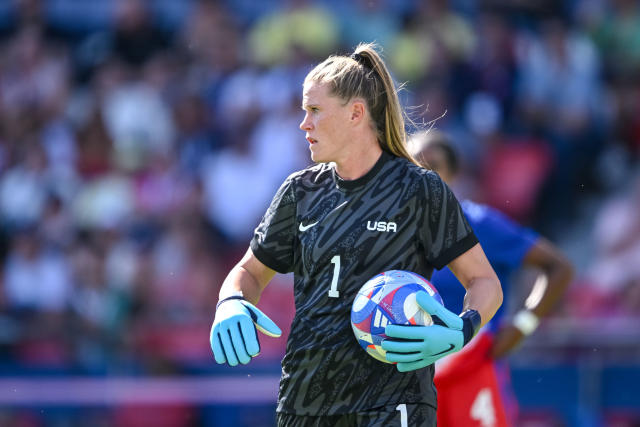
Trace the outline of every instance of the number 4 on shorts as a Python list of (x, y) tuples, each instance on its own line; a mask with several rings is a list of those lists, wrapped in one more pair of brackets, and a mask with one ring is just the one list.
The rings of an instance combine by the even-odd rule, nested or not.
[(471, 418), (480, 422), (483, 427), (494, 427), (496, 424), (496, 414), (492, 399), (491, 390), (488, 388), (483, 388), (478, 393), (472, 405), (470, 413)]

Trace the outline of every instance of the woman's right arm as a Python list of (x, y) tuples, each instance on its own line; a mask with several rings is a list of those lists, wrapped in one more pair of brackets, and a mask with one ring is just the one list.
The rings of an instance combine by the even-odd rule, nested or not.
[(261, 352), (256, 329), (272, 337), (278, 337), (282, 333), (278, 326), (255, 306), (262, 292), (274, 275), (275, 271), (267, 267), (255, 257), (250, 248), (239, 263), (231, 269), (221, 288), (215, 316), (210, 335), (210, 343), (217, 363), (227, 363), (231, 366), (235, 366), (239, 363), (246, 364)]
[(219, 301), (231, 296), (236, 295), (241, 292), (244, 298), (253, 304), (257, 304), (262, 292), (274, 276), (276, 272), (257, 259), (250, 248), (249, 248), (243, 257), (229, 272), (223, 283), (219, 293)]

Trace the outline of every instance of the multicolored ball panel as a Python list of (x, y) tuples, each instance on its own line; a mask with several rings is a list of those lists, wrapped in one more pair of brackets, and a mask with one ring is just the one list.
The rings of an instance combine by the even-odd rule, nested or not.
[(351, 313), (351, 322), (354, 335), (363, 349), (374, 358), (386, 363), (385, 352), (381, 347), (381, 341), (388, 337), (384, 334), (386, 324), (415, 325), (428, 325), (432, 323), (431, 316), (419, 307), (416, 300), (417, 291), (425, 291), (442, 303), (442, 299), (433, 285), (421, 276), (415, 273), (399, 270), (392, 270), (378, 274), (364, 284), (359, 291), (354, 300)]

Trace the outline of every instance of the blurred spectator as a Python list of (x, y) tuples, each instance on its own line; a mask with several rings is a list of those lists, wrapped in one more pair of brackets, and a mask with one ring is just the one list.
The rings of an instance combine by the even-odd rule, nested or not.
[[(203, 0), (198, 0), (193, 7), (192, 11), (182, 28), (182, 32), (177, 36), (182, 48), (195, 60), (197, 66), (206, 66), (212, 73), (219, 72), (228, 72), (234, 69), (244, 52), (236, 16), (231, 15), (222, 3)], [(190, 76), (184, 76), (187, 80)]]
[(561, 21), (557, 19), (543, 22), (541, 26), (541, 37), (527, 37), (522, 40), (518, 57), (518, 65), (520, 69), (519, 92), (520, 101), (527, 119), (535, 124), (541, 121), (555, 132), (567, 137), (574, 135), (581, 135), (591, 124), (591, 120), (596, 118), (602, 95), (599, 84), (599, 65), (598, 54), (590, 40), (583, 35), (572, 31)]
[(113, 51), (117, 58), (132, 66), (137, 67), (142, 65), (154, 54), (167, 46), (167, 37), (155, 24), (147, 4), (144, 0), (118, 0), (115, 7), (113, 37)]
[(62, 26), (53, 25), (47, 13), (47, 2), (43, 0), (8, 0), (7, 2), (10, 6), (9, 17), (5, 28), (0, 29), (0, 38), (10, 37), (22, 29), (27, 28), (35, 29), (41, 33), (44, 40), (57, 45), (68, 44), (73, 42), (73, 32)]
[(229, 147), (213, 155), (209, 156), (203, 165), (202, 176), (204, 195), (203, 206), (211, 222), (229, 239), (230, 243), (243, 244), (250, 236), (250, 232), (263, 213), (264, 209), (268, 204), (274, 190), (274, 185), (268, 180), (264, 178), (264, 170), (256, 167), (259, 163), (250, 145), (249, 135), (250, 129), (241, 125), (235, 131)]
[[(470, 25), (465, 19), (447, 6), (447, 2), (442, 0), (418, 3), (416, 13), (411, 16), (405, 31), (398, 33), (392, 49), (390, 59), (402, 78), (417, 82), (421, 79), (436, 79), (448, 89), (456, 102), (464, 95), (468, 80), (455, 79), (460, 67), (464, 68), (470, 58), (477, 41)], [(387, 15), (387, 20), (393, 19)]]
[(500, 210), (521, 223), (531, 223), (535, 217), (537, 200), (553, 166), (553, 157), (544, 139), (510, 133), (503, 130), (504, 114), (499, 101), (491, 94), (484, 92), (477, 92), (468, 97), (464, 111), (465, 122), (480, 147), (475, 147), (471, 158), (476, 160), (475, 164), (478, 183), (473, 193), (474, 197)]
[(106, 97), (103, 109), (107, 130), (114, 143), (114, 150), (115, 162), (124, 169), (133, 171), (145, 166), (151, 156), (164, 154), (168, 154), (174, 138), (174, 126), (170, 110), (161, 97), (159, 92), (149, 85), (143, 82), (132, 82), (117, 88)]
[(136, 206), (137, 214), (146, 220), (159, 221), (165, 221), (175, 213), (189, 207), (187, 203), (195, 190), (193, 180), (181, 175), (173, 153), (159, 154), (149, 161), (147, 170), (138, 177), (136, 184)]
[(202, 160), (210, 153), (220, 148), (223, 144), (222, 138), (213, 129), (210, 118), (207, 112), (207, 107), (204, 99), (197, 95), (188, 93), (181, 96), (175, 101), (173, 113), (178, 135), (176, 144), (180, 167), (182, 172), (191, 176), (196, 176), (201, 167)]
[(269, 66), (290, 62), (291, 57), (296, 51), (300, 50), (310, 57), (317, 58), (324, 56), (332, 51), (337, 47), (339, 39), (338, 29), (335, 16), (319, 3), (306, 0), (286, 0), (283, 8), (262, 17), (255, 23), (248, 34), (249, 52), (251, 59), (257, 64)]
[(595, 250), (593, 257), (593, 265), (589, 268), (587, 277), (591, 286), (605, 299), (612, 299), (616, 301), (618, 309), (623, 309), (626, 313), (640, 314), (640, 265), (638, 261), (640, 257), (640, 217), (637, 210), (640, 205), (640, 177), (636, 176), (629, 186), (628, 190), (621, 194), (608, 200), (600, 209), (597, 216), (593, 236), (593, 246)]
[(5, 223), (16, 225), (31, 225), (38, 221), (43, 211), (51, 183), (47, 171), (47, 159), (41, 146), (34, 139), (22, 141), (20, 161), (0, 177), (0, 216)]
[(4, 293), (9, 308), (16, 311), (25, 310), (62, 313), (68, 306), (71, 295), (71, 286), (69, 265), (61, 252), (43, 247), (40, 236), (34, 226), (28, 225), (20, 228), (14, 236), (13, 242), (4, 271)]
[(6, 118), (28, 113), (36, 118), (48, 118), (51, 112), (59, 111), (64, 105), (69, 76), (68, 61), (65, 50), (55, 49), (45, 43), (41, 30), (36, 27), (21, 27), (8, 42), (6, 49), (6, 55), (0, 63), (0, 73), (3, 77), (0, 81), (0, 106)]
[(591, 10), (582, 9), (583, 14), (590, 16), (581, 16), (591, 31), (595, 41), (602, 51), (606, 53), (606, 61), (604, 61), (608, 76), (616, 80), (622, 80), (633, 79), (640, 69), (640, 6), (635, 0), (616, 0), (611, 2), (607, 2), (605, 8), (598, 9), (592, 6)]
[[(599, 55), (591, 41), (582, 34), (567, 27), (566, 23), (558, 19), (542, 21), (540, 37), (530, 34), (521, 39), (518, 54), (519, 79), (518, 84), (518, 94), (519, 110), (525, 129), (534, 135), (540, 135), (550, 142), (554, 158), (554, 168), (546, 187), (543, 198), (540, 202), (542, 221), (547, 224), (542, 229), (556, 236), (573, 212), (579, 191), (598, 191), (598, 177), (592, 167), (603, 146), (601, 107), (605, 105), (599, 79)], [(564, 203), (568, 208), (560, 212), (554, 207)]]
[(125, 175), (111, 174), (86, 183), (74, 198), (72, 207), (74, 216), (74, 220), (78, 227), (85, 228), (109, 229), (122, 227), (134, 212), (135, 204), (135, 197), (133, 183)]
[(75, 228), (75, 224), (67, 205), (63, 199), (51, 193), (48, 197), (43, 208), (39, 224), (42, 242), (48, 247), (52, 247), (58, 249), (66, 249), (70, 247), (76, 238)]
[(516, 77), (516, 59), (515, 42), (516, 36), (511, 25), (504, 16), (494, 13), (487, 12), (478, 16), (477, 23), (477, 44), (471, 55), (470, 75), (475, 79), (474, 86), (476, 91), (489, 94), (497, 100), (505, 117), (511, 117), (515, 99), (514, 89)]
[(113, 288), (109, 287), (105, 280), (103, 250), (90, 239), (86, 238), (79, 241), (71, 250), (69, 255), (72, 267), (74, 286), (71, 301), (71, 307), (76, 317), (73, 328), (77, 363), (86, 368), (100, 371), (106, 364), (111, 355), (110, 346), (114, 343), (108, 333), (115, 333), (114, 328), (117, 324), (120, 310), (118, 295)]
[(347, 49), (353, 49), (359, 42), (375, 42), (387, 47), (400, 29), (402, 16), (395, 8), (401, 8), (401, 2), (397, 2), (382, 0), (357, 0), (349, 2), (335, 2), (336, 14), (339, 23), (342, 46)]
[(89, 115), (77, 131), (78, 149), (76, 168), (78, 172), (83, 180), (89, 180), (93, 178), (107, 173), (112, 170), (113, 145), (104, 123), (102, 116), (97, 108), (91, 107), (91, 111), (85, 113)]
[(168, 228), (156, 244), (152, 252), (153, 288), (152, 292), (149, 296), (157, 311), (157, 319), (165, 319), (181, 321), (191, 320), (209, 316), (209, 310), (217, 300), (217, 286), (209, 281), (209, 277), (219, 277), (219, 263), (205, 255), (209, 245), (206, 241), (207, 235), (202, 233), (199, 228), (200, 224), (196, 218), (186, 217), (177, 217), (169, 222)]

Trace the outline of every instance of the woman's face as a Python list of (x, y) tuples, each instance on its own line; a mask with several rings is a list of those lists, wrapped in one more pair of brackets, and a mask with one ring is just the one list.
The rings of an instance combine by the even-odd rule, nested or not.
[(311, 159), (315, 162), (333, 162), (340, 163), (348, 158), (350, 143), (350, 122), (351, 114), (350, 103), (344, 103), (340, 98), (329, 95), (329, 85), (312, 81), (306, 81), (303, 87), (303, 94), (302, 107), (306, 114), (300, 125), (300, 129), (306, 132), (306, 136), (311, 153)]

